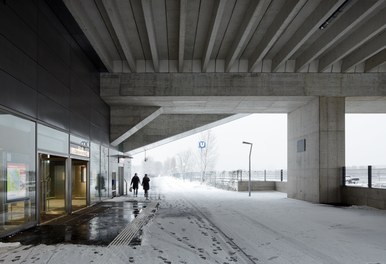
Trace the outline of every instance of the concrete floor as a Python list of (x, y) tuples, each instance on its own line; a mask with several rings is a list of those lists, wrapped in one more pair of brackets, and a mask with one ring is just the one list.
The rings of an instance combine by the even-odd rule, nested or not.
[(87, 245), (108, 245), (140, 212), (146, 206), (146, 202), (139, 202), (133, 199), (132, 200), (121, 202), (104, 202), (74, 213), (71, 215), (59, 218), (43, 225), (31, 228), (0, 240), (2, 242), (19, 242), (23, 245), (34, 245), (43, 244), (50, 245), (62, 243), (80, 244)]
[[(287, 198), (285, 193), (271, 192), (253, 192), (250, 198), (246, 192), (237, 192), (220, 190), (204, 185), (165, 179), (161, 177), (152, 181), (153, 186), (161, 186), (157, 191), (160, 195), (154, 195), (155, 189), (151, 189), (150, 202), (156, 199), (159, 204), (158, 210), (142, 230), (141, 243), (136, 245), (127, 245), (106, 246), (109, 237), (116, 236), (108, 233), (118, 232), (117, 225), (125, 225), (121, 218), (131, 219), (128, 208), (134, 197), (117, 197), (114, 204), (110, 200), (97, 207), (100, 212), (85, 214), (66, 226), (76, 229), (75, 224), (84, 225), (77, 235), (75, 231), (66, 234), (69, 242), (50, 245), (39, 244), (35, 246), (6, 243), (0, 246), (0, 263), (43, 263), (47, 264), (68, 263), (112, 263), (116, 264), (131, 263), (224, 263), (321, 264), (329, 263), (340, 264), (386, 264), (386, 211), (365, 207), (343, 207), (311, 203)], [(129, 226), (135, 226), (135, 222), (151, 207), (149, 202), (146, 210), (142, 211)], [(80, 237), (84, 233), (90, 240), (88, 244), (82, 244)], [(50, 235), (59, 236), (68, 233), (61, 230)], [(141, 202), (146, 202), (140, 192), (141, 198), (134, 198)], [(105, 240), (102, 244), (98, 239)], [(31, 235), (24, 232), (26, 237)], [(74, 245), (77, 240), (79, 244)]]

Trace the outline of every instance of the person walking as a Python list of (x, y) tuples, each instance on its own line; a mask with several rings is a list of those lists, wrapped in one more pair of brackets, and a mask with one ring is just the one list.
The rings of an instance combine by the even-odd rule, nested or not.
[(145, 174), (142, 180), (142, 185), (145, 192), (145, 196), (147, 200), (148, 198), (148, 191), (150, 188), (150, 183), (149, 185), (150, 179), (147, 175), (148, 174)]
[(131, 184), (133, 189), (133, 195), (136, 196), (138, 195), (138, 191), (140, 179), (137, 174), (138, 173), (135, 173), (131, 180)]

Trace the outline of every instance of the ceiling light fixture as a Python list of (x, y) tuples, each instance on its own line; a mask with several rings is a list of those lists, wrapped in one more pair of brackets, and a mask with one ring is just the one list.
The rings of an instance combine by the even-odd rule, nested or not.
[(337, 18), (339, 14), (343, 12), (344, 8), (348, 5), (351, 0), (347, 0), (341, 4), (334, 13), (323, 22), (319, 28), (320, 30), (324, 30), (333, 20)]

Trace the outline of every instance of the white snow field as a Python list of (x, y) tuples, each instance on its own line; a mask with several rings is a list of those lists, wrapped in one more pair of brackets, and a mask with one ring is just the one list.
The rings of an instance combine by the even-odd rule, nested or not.
[[(23, 246), (16, 243), (1, 243), (0, 254), (0, 263), (139, 263), (143, 264), (152, 263), (282, 263), (310, 264), (315, 263), (358, 263), (365, 264), (386, 263), (386, 211), (365, 207), (336, 207), (328, 205), (316, 204), (286, 198), (286, 194), (277, 192), (253, 192), (250, 198), (247, 193), (220, 190), (197, 183), (184, 182), (168, 177), (151, 178), (153, 197), (159, 197), (159, 208), (154, 217), (143, 227), (142, 242), (141, 246), (129, 246), (125, 245), (109, 247), (78, 245), (55, 245)], [(121, 201), (133, 197), (120, 197), (112, 200)]]

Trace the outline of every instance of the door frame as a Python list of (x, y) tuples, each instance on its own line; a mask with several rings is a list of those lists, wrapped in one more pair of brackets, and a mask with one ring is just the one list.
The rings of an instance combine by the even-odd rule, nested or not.
[(90, 204), (90, 160), (88, 159), (83, 158), (75, 156), (70, 156), (69, 162), (69, 168), (68, 168), (70, 173), (68, 182), (67, 187), (69, 191), (67, 199), (68, 203), (68, 210), (69, 214), (73, 213), (72, 206), (72, 166), (73, 160), (83, 161), (87, 164), (86, 169), (87, 167), (86, 180), (86, 206), (87, 208)]
[(65, 165), (65, 190), (64, 188), (65, 193), (64, 196), (65, 196), (64, 200), (65, 204), (65, 213), (68, 214), (68, 205), (67, 201), (68, 191), (68, 176), (69, 172), (68, 168), (69, 161), (68, 163), (69, 157), (65, 155), (52, 152), (43, 151), (39, 151), (38, 150), (36, 159), (37, 163), (36, 170), (37, 174), (36, 181), (36, 192), (35, 196), (36, 202), (36, 219), (37, 225), (41, 225), (41, 201), (42, 203), (41, 194), (41, 175), (41, 158), (40, 160), (41, 155), (50, 155), (60, 157), (64, 159)]

